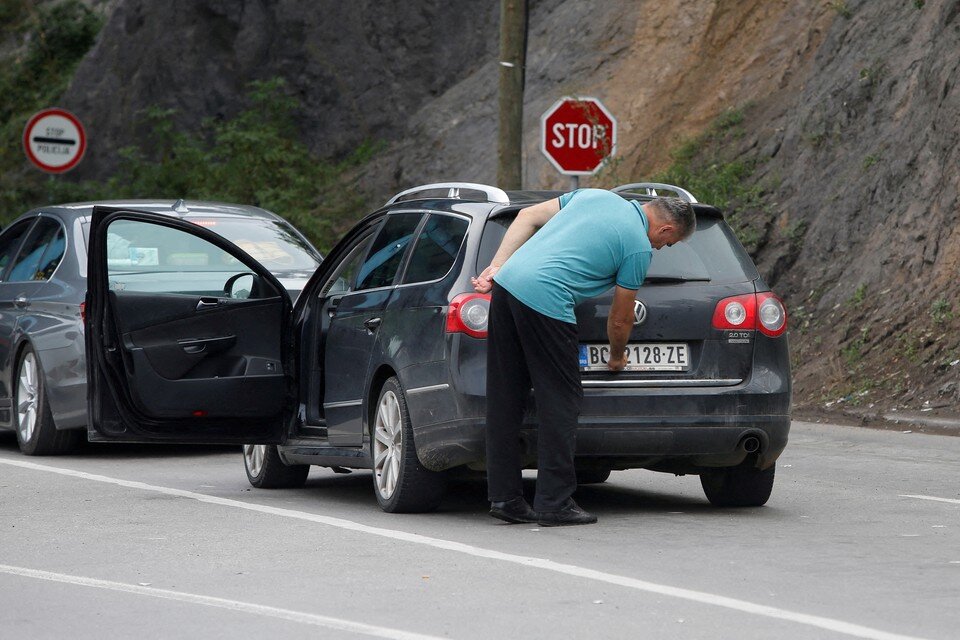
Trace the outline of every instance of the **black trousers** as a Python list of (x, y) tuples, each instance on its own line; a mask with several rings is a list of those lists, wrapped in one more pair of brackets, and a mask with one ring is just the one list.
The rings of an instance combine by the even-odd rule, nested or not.
[(538, 511), (556, 511), (577, 487), (574, 463), (576, 429), (582, 401), (577, 326), (548, 317), (528, 307), (495, 283), (493, 288), (488, 330), (486, 463), (489, 501), (504, 501), (522, 495), (521, 463), (522, 445), (519, 437), (531, 385), (534, 391), (538, 420), (538, 467), (536, 493), (533, 508)]

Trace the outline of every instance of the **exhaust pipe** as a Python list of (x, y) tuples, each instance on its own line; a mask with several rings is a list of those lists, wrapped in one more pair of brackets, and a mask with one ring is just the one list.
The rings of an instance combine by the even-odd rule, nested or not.
[(753, 453), (759, 450), (761, 446), (761, 443), (758, 437), (754, 436), (746, 436), (741, 442), (741, 449), (748, 453)]

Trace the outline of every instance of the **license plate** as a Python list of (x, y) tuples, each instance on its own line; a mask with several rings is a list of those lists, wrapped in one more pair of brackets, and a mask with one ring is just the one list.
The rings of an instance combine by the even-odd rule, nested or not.
[[(689, 367), (689, 349), (687, 343), (630, 343), (626, 349), (628, 361), (625, 371), (687, 371)], [(608, 371), (607, 363), (610, 351), (608, 345), (594, 344), (581, 344), (580, 349), (580, 368), (585, 371)]]

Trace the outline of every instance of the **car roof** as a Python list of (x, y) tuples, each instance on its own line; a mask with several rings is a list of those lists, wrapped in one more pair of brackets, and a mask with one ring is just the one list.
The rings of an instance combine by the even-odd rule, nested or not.
[[(505, 191), (510, 198), (509, 202), (503, 203), (490, 202), (481, 198), (475, 199), (469, 197), (441, 198), (436, 197), (404, 200), (387, 205), (382, 209), (389, 215), (413, 210), (458, 213), (481, 219), (491, 219), (513, 215), (522, 208), (560, 196), (567, 192), (558, 190)], [(701, 203), (691, 203), (695, 215), (723, 219), (723, 213), (714, 206)], [(625, 199), (646, 202), (653, 200), (655, 196), (631, 193), (620, 193)]]
[(280, 216), (256, 206), (196, 200), (130, 199), (128, 200), (109, 200), (59, 204), (37, 207), (24, 215), (28, 216), (43, 213), (56, 213), (72, 217), (82, 217), (91, 216), (94, 206), (101, 206), (119, 209), (131, 209), (180, 217), (199, 216), (249, 218), (273, 220), (283, 220)]

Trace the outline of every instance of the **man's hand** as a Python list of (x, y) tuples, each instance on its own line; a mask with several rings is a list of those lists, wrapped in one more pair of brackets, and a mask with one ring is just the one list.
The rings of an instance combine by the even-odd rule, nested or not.
[(613, 371), (621, 371), (626, 365), (626, 356), (625, 351), (633, 326), (634, 314), (633, 309), (637, 290), (626, 289), (617, 285), (614, 289), (613, 300), (608, 318), (607, 329), (611, 355), (608, 361), (608, 368)]
[(487, 293), (492, 289), (494, 276), (499, 271), (499, 267), (490, 264), (477, 278), (471, 278), (471, 282), (478, 293)]
[(626, 355), (624, 352), (620, 357), (616, 357), (611, 354), (608, 360), (607, 365), (610, 370), (615, 372), (623, 370), (627, 364), (627, 360)]

